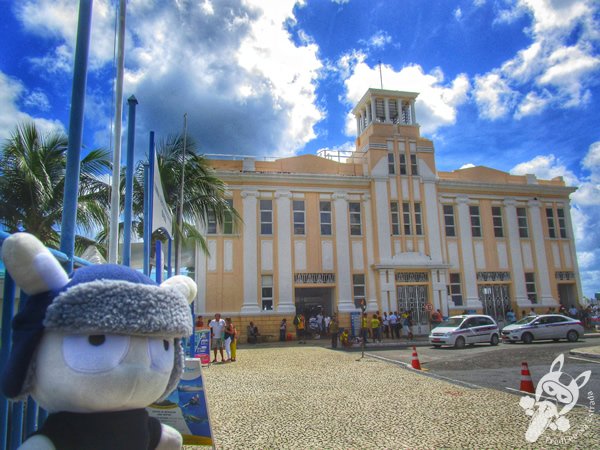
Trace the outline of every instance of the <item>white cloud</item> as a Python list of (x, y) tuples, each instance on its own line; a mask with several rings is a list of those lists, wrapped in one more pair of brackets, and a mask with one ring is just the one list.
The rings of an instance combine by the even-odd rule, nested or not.
[(514, 104), (517, 93), (509, 87), (507, 80), (502, 77), (498, 72), (491, 72), (483, 76), (479, 76), (475, 77), (474, 97), (481, 113), (482, 117), (493, 120), (505, 116)]
[[(451, 83), (444, 83), (444, 75), (440, 68), (427, 73), (418, 65), (407, 66), (398, 71), (388, 65), (381, 65), (383, 84), (384, 89), (419, 92), (415, 105), (417, 120), (423, 133), (433, 133), (440, 127), (455, 124), (457, 107), (465, 102), (470, 85), (467, 77), (463, 74), (458, 75)], [(380, 87), (379, 66), (369, 66), (365, 61), (366, 57), (363, 53), (355, 51), (344, 55), (338, 60), (339, 74), (343, 78), (346, 91), (343, 101), (350, 107), (355, 106), (369, 88)], [(346, 135), (353, 136), (356, 132), (356, 125), (354, 117), (349, 113), (346, 122)]]
[(31, 108), (35, 108), (41, 111), (48, 111), (50, 108), (50, 104), (48, 98), (46, 94), (40, 90), (35, 90), (26, 95), (23, 101), (24, 105)]
[(388, 44), (392, 42), (391, 36), (386, 32), (382, 30), (379, 30), (366, 41), (362, 40), (359, 40), (360, 43), (365, 45), (371, 48), (377, 49), (381, 49)]
[(459, 170), (464, 169), (476, 167), (474, 164), (470, 163), (467, 163), (463, 165), (459, 168)]
[(579, 181), (576, 175), (566, 167), (562, 161), (553, 154), (547, 155), (538, 155), (529, 161), (518, 164), (510, 170), (510, 173), (517, 175), (534, 174), (537, 178), (549, 180), (558, 177), (563, 177), (563, 178), (567, 185), (578, 185)]
[(23, 84), (18, 80), (9, 77), (0, 70), (0, 105), (3, 105), (0, 109), (0, 141), (9, 138), (16, 125), (26, 122), (34, 122), (43, 133), (50, 131), (64, 131), (64, 128), (60, 122), (38, 117), (34, 117), (20, 110), (19, 103), (25, 91)]
[(460, 21), (462, 17), (462, 11), (460, 7), (457, 7), (454, 11), (453, 15), (457, 21)]
[[(564, 0), (559, 2), (550, 0), (518, 0), (508, 8), (500, 11), (496, 23), (511, 23), (525, 15), (531, 19), (531, 25), (522, 31), (531, 36), (531, 45), (517, 52), (514, 57), (504, 62), (501, 66), (477, 77), (478, 81), (487, 79), (488, 83), (475, 83), (475, 98), (498, 98), (499, 102), (477, 101), (483, 116), (493, 120), (511, 114), (518, 118), (528, 115), (541, 113), (546, 107), (567, 108), (577, 107), (590, 101), (590, 88), (595, 81), (600, 67), (600, 58), (596, 53), (600, 39), (598, 16), (600, 12), (600, 3), (594, 0)], [(511, 102), (503, 102), (502, 98), (512, 98)]]
[[(295, 26), (294, 6), (303, 6), (303, 0), (245, 0), (185, 2), (160, 2), (145, 0), (130, 0), (127, 6), (124, 96), (135, 94), (138, 99), (138, 129), (144, 136), (150, 128), (156, 131), (157, 136), (181, 131), (183, 113), (188, 112), (188, 130), (201, 145), (202, 151), (221, 153), (293, 154), (315, 137), (314, 125), (326, 114), (317, 105), (316, 86), (323, 66), (318, 56), (318, 47), (306, 33)], [(13, 7), (16, 15), (28, 32), (56, 41), (55, 48), (30, 60), (43, 75), (53, 78), (57, 73), (66, 76), (72, 69), (77, 17), (77, 0), (24, 0)], [(113, 64), (115, 1), (98, 0), (94, 3), (89, 68), (91, 75), (107, 73)], [(103, 135), (112, 115), (110, 109), (111, 87), (108, 83), (102, 92), (88, 92), (86, 100), (86, 118), (93, 114), (96, 137)]]

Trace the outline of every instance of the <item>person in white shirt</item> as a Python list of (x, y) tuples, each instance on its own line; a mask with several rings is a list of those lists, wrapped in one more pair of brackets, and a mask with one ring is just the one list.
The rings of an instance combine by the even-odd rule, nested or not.
[(391, 330), (391, 337), (394, 338), (399, 339), (399, 335), (398, 324), (397, 322), (398, 318), (395, 311), (388, 316), (388, 318)]
[(214, 319), (209, 322), (209, 327), (211, 330), (211, 337), (212, 347), (214, 354), (214, 358), (212, 362), (215, 363), (217, 362), (217, 350), (221, 351), (220, 352), (221, 358), (221, 362), (225, 361), (223, 352), (224, 346), (224, 339), (223, 341), (224, 330), (226, 325), (225, 320), (221, 319), (221, 315), (217, 312)]

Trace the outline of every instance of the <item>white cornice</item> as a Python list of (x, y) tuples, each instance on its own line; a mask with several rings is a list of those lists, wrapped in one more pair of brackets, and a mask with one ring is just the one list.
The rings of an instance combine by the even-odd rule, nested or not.
[(350, 184), (367, 188), (371, 180), (371, 177), (348, 175), (350, 176), (338, 175), (297, 173), (235, 173), (224, 171), (216, 171), (215, 174), (222, 180), (228, 184), (233, 184), (264, 183), (276, 185), (282, 183), (288, 184), (311, 185), (317, 184), (346, 185)]
[[(542, 194), (563, 196), (567, 196), (576, 191), (577, 187), (563, 186), (534, 185), (518, 184), (482, 183), (483, 182), (461, 181), (438, 179), (438, 187), (442, 189), (444, 188), (460, 190), (462, 192), (469, 192), (492, 191), (504, 194), (510, 193), (515, 194), (519, 193), (533, 195), (538, 194)], [(442, 191), (438, 193), (444, 194)]]

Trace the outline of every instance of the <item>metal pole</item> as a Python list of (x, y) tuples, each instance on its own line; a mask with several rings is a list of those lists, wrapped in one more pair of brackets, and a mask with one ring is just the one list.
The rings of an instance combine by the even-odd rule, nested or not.
[(167, 265), (167, 276), (169, 279), (172, 275), (172, 246), (173, 240), (171, 236), (169, 236), (168, 241), (168, 253), (167, 260), (168, 258)]
[(120, 205), (120, 171), (121, 149), (122, 106), (123, 88), (124, 54), (125, 25), (126, 7), (126, 0), (120, 0), (119, 5), (118, 49), (117, 54), (117, 69), (115, 103), (114, 134), (113, 173), (112, 179), (111, 200), (111, 214), (109, 238), (109, 255), (108, 262), (112, 263), (116, 263), (118, 259), (119, 225)]
[(155, 266), (156, 274), (155, 279), (157, 284), (161, 284), (162, 282), (163, 269), (162, 252), (162, 242), (158, 239), (155, 244), (155, 259), (156, 263)]
[(61, 235), (60, 250), (67, 255), (68, 261), (64, 267), (69, 274), (73, 269), (73, 264), (77, 203), (79, 186), (80, 164), (80, 154), (82, 143), (84, 108), (91, 24), (92, 6), (92, 0), (80, 0), (75, 56), (70, 116), (67, 157), (63, 203), (63, 213), (61, 225)]
[(144, 215), (143, 244), (143, 273), (147, 276), (149, 276), (149, 271), (150, 245), (151, 239), (150, 234), (148, 230), (150, 226), (149, 221), (151, 220), (149, 217), (149, 200), (150, 194), (148, 189), (149, 183), (149, 164), (145, 162), (144, 167), (144, 210), (143, 217)]
[(128, 116), (128, 133), (127, 150), (126, 169), (125, 192), (124, 219), (124, 231), (123, 252), (122, 261), (123, 265), (130, 266), (131, 246), (131, 235), (132, 219), (133, 197), (134, 149), (135, 131), (135, 119), (137, 100), (133, 94), (128, 100), (129, 109)]
[(175, 275), (178, 275), (180, 271), (182, 238), (183, 218), (184, 191), (185, 175), (185, 162), (186, 150), (187, 128), (187, 113), (184, 113), (183, 149), (182, 151), (181, 174), (180, 190), (178, 202), (177, 226), (178, 230), (176, 230), (175, 261)]

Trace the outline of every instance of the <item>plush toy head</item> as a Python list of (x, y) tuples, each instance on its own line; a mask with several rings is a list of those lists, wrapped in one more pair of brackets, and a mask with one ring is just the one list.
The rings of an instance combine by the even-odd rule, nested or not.
[(13, 347), (2, 377), (2, 390), (8, 398), (19, 398), (30, 394), (39, 404), (50, 412), (64, 411), (75, 412), (117, 411), (141, 408), (166, 397), (175, 387), (183, 369), (183, 351), (180, 339), (192, 333), (192, 319), (188, 303), (196, 296), (196, 285), (189, 277), (175, 276), (158, 285), (145, 275), (127, 267), (109, 264), (84, 267), (76, 270), (70, 280), (55, 258), (33, 235), (17, 233), (5, 240), (2, 246), (2, 258), (8, 272), (23, 291), (30, 296), (13, 321)]

